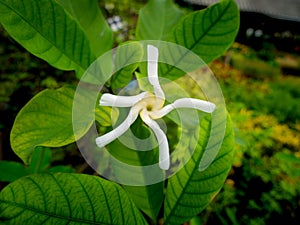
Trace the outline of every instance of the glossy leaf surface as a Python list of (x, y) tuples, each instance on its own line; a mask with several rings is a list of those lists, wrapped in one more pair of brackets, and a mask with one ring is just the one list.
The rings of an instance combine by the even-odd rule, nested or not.
[(18, 180), (4, 188), (0, 194), (0, 220), (5, 224), (22, 224), (26, 225), (37, 224), (115, 224), (123, 224), (134, 225), (147, 224), (142, 215), (138, 210), (122, 188), (114, 183), (104, 180), (98, 177), (80, 174), (69, 174), (57, 173), (55, 174), (37, 174), (25, 177)]
[[(120, 140), (116, 140), (107, 146), (113, 156), (117, 158), (123, 162), (127, 164), (138, 166), (141, 167), (134, 172), (136, 173), (131, 173), (122, 168), (115, 170), (117, 178), (121, 181), (126, 179), (130, 180), (139, 179), (143, 179), (143, 181), (138, 180), (138, 183), (146, 182), (144, 183), (147, 184), (147, 180), (151, 180), (150, 176), (151, 177), (156, 175), (158, 176), (162, 176), (163, 172), (159, 169), (151, 171), (151, 174), (147, 173), (143, 166), (151, 165), (157, 163), (158, 163), (158, 149), (154, 149), (149, 151), (142, 151), (134, 150), (134, 148), (141, 149), (141, 146), (137, 145), (143, 143), (143, 138), (148, 138), (150, 134), (150, 130), (143, 125), (141, 120), (139, 117), (136, 122), (133, 124), (131, 129), (122, 136)], [(132, 185), (124, 185), (124, 187), (131, 197), (137, 206), (139, 208), (144, 212), (154, 221), (156, 221), (157, 217), (163, 201), (164, 196), (163, 192), (164, 186), (164, 182), (159, 182), (154, 184), (141, 186), (141, 185), (136, 186)], [(125, 146), (122, 140), (129, 144), (126, 140), (130, 140), (129, 137), (131, 131), (135, 134), (138, 139), (131, 140), (131, 144), (130, 145), (132, 148)], [(150, 141), (154, 143), (156, 141), (152, 134)], [(146, 144), (145, 143), (143, 147), (150, 145)]]
[(139, 11), (139, 17), (136, 31), (138, 40), (168, 40), (172, 34), (173, 29), (184, 13), (174, 4), (172, 0), (151, 0)]
[(174, 33), (174, 42), (185, 47), (198, 55), (204, 62), (208, 63), (222, 55), (233, 43), (237, 34), (239, 26), (239, 11), (237, 5), (234, 0), (221, 0), (221, 1), (203, 10), (197, 11), (189, 14), (181, 20), (176, 27)]
[[(186, 132), (185, 134), (188, 145), (198, 140), (198, 143), (194, 153), (191, 158), (183, 168), (176, 174), (169, 179), (164, 206), (164, 210), (165, 224), (180, 224), (191, 219), (202, 211), (210, 202), (213, 198), (220, 190), (226, 178), (231, 166), (233, 156), (234, 138), (232, 126), (229, 118), (227, 118), (227, 124), (225, 136), (220, 150), (217, 156), (206, 170), (199, 172), (199, 164), (208, 139), (207, 133), (210, 128), (210, 122), (206, 119), (201, 121), (200, 138), (199, 140), (195, 139), (195, 133)], [(207, 152), (213, 149), (206, 149)]]
[(64, 8), (67, 12), (71, 14), (74, 19), (79, 23), (88, 39), (91, 47), (91, 50), (94, 54), (97, 57), (104, 53), (112, 48), (113, 40), (113, 36), (112, 32), (100, 10), (97, 0), (85, 0), (83, 5), (83, 1), (79, 0), (57, 0)]
[[(72, 124), (72, 111), (73, 99), (75, 91), (73, 87), (66, 86), (56, 90), (44, 90), (38, 94), (28, 102), (18, 114), (15, 120), (11, 133), (11, 145), (14, 151), (25, 163), (29, 163), (30, 158), (36, 146), (58, 147), (66, 145), (75, 141), (75, 139)], [(89, 128), (85, 123), (76, 134), (78, 138), (86, 133)], [(81, 103), (84, 107), (84, 102)], [(90, 124), (92, 124), (92, 118)]]
[(80, 77), (94, 59), (94, 57), (90, 49), (89, 41), (78, 22), (65, 12), (62, 6), (53, 0), (34, 0), (30, 1), (8, 0), (0, 0), (0, 21), (8, 33), (27, 50), (38, 57), (46, 61), (54, 67), (64, 70), (76, 70)]

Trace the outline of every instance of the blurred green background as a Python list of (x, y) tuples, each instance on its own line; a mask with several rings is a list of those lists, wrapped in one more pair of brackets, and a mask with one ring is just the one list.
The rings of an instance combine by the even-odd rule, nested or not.
[[(200, 221), (196, 218), (189, 224), (230, 225), (299, 224), (300, 218), (300, 48), (300, 32), (294, 33), (280, 30), (276, 31), (276, 20), (273, 25), (274, 34), (262, 34), (246, 28), (245, 17), (241, 14), (242, 23), (241, 30), (234, 45), (221, 57), (209, 65), (220, 83), (236, 131), (236, 153), (233, 167), (223, 188), (206, 210), (199, 215)], [(43, 61), (32, 56), (21, 47), (0, 27), (0, 160), (20, 162), (10, 148), (9, 137), (11, 127), (18, 111), (37, 93), (46, 88), (57, 88), (66, 83), (76, 83), (75, 76), (70, 72), (64, 72), (56, 70)], [(99, 3), (106, 18), (112, 18), (118, 16), (122, 24), (121, 28), (114, 31), (115, 44), (134, 39), (134, 31), (136, 26), (139, 9), (145, 4), (146, 0), (124, 1), (110, 1), (106, 0)], [(52, 149), (50, 154), (48, 149), (44, 149), (44, 154), (36, 157), (47, 157), (44, 164), (37, 169), (31, 169), (21, 166), (20, 171), (42, 172), (59, 165), (65, 166), (62, 170), (86, 173), (94, 173), (85, 162), (74, 144), (64, 147), (64, 152), (59, 148)], [(200, 7), (181, 1), (177, 1), (185, 11), (190, 11)], [(0, 162), (0, 191), (11, 179), (5, 179), (5, 171), (1, 170)], [(258, 15), (252, 14), (253, 19)]]

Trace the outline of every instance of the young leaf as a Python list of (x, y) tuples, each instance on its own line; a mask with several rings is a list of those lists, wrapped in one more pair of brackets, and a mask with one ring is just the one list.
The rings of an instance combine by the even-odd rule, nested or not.
[(48, 167), (50, 167), (51, 163), (51, 150), (48, 148), (37, 147), (33, 153), (32, 156), (29, 167), (29, 171), (32, 175), (34, 173), (45, 172)]
[(20, 44), (30, 52), (38, 57), (43, 59), (56, 68), (64, 70), (76, 70), (79, 77), (87, 68), (94, 59), (90, 49), (89, 41), (82, 30), (80, 25), (68, 14), (64, 10), (62, 6), (53, 0), (34, 0), (30, 1), (8, 0), (0, 0), (0, 21), (9, 34)]
[(69, 174), (57, 173), (55, 174), (37, 174), (25, 177), (18, 180), (4, 188), (0, 194), (0, 222), (7, 224), (21, 224), (25, 225), (38, 224), (123, 224), (134, 225), (147, 224), (145, 220), (134, 204), (126, 194), (124, 190), (114, 183), (104, 180), (98, 177), (80, 174)]
[[(211, 165), (204, 171), (199, 172), (199, 164), (209, 136), (203, 136), (210, 127), (210, 122), (206, 119), (201, 121), (200, 136), (200, 140), (198, 140), (197, 148), (191, 158), (183, 168), (176, 174), (170, 178), (168, 183), (164, 205), (164, 212), (165, 224), (180, 224), (191, 219), (203, 210), (210, 202), (214, 196), (218, 193), (222, 186), (230, 169), (233, 155), (234, 140), (233, 129), (229, 118), (228, 116), (225, 136), (218, 154)], [(190, 143), (194, 142), (194, 133), (187, 133), (186, 136)], [(213, 150), (211, 149), (206, 149), (206, 151)]]
[(139, 17), (136, 32), (137, 39), (142, 40), (167, 40), (171, 36), (171, 32), (182, 16), (183, 14), (181, 10), (174, 4), (172, 0), (151, 0), (139, 11)]
[[(73, 128), (72, 125), (72, 108), (74, 95), (75, 91), (73, 87), (66, 86), (56, 90), (44, 90), (31, 99), (18, 114), (15, 120), (11, 133), (11, 145), (15, 153), (27, 164), (36, 146), (59, 147), (71, 143), (75, 141)], [(76, 136), (78, 138), (85, 134), (90, 127), (93, 121), (92, 119), (88, 127), (84, 122), (80, 130), (78, 128)], [(82, 106), (84, 107), (86, 99), (82, 99)]]
[[(120, 45), (117, 49), (115, 59), (115, 63), (117, 68), (122, 68), (121, 70), (117, 71), (114, 75), (111, 80), (112, 84), (111, 84), (113, 89), (117, 89), (125, 87), (132, 79), (133, 75), (133, 73), (137, 68), (139, 64), (139, 63), (142, 59), (144, 54), (142, 45), (138, 42), (131, 42), (131, 44), (129, 45)], [(132, 64), (128, 64), (128, 62), (137, 62)]]
[(76, 171), (70, 166), (55, 166), (50, 168), (46, 171), (48, 172), (51, 173), (49, 172), (53, 173), (56, 172), (69, 173), (73, 173)]
[(174, 42), (185, 47), (200, 56), (204, 62), (208, 63), (222, 55), (232, 44), (234, 42), (239, 26), (239, 10), (234, 0), (221, 0), (221, 1), (203, 10), (197, 11), (188, 15), (181, 20), (176, 27), (174, 33)]
[[(104, 106), (99, 107), (98, 105), (95, 109), (95, 120), (101, 125), (99, 126), (106, 127), (111, 126), (111, 118), (114, 117), (118, 118), (118, 111), (114, 110), (112, 110), (112, 108)], [(111, 114), (114, 113), (113, 115)]]
[(72, 15), (72, 16), (81, 26), (86, 35), (89, 40), (92, 52), (97, 57), (104, 53), (112, 48), (113, 40), (113, 36), (112, 31), (108, 25), (106, 21), (99, 8), (98, 1), (96, 0), (87, 0), (83, 1), (79, 0), (57, 0), (57, 2), (61, 4), (68, 13)]

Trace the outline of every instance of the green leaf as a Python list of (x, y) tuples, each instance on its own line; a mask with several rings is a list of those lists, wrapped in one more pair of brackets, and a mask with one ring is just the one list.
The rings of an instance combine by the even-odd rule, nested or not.
[[(110, 153), (115, 157), (123, 162), (136, 166), (140, 166), (151, 165), (158, 162), (158, 148), (156, 147), (152, 150), (152, 146), (155, 146), (156, 140), (154, 135), (149, 128), (144, 125), (140, 117), (139, 116), (133, 124), (132, 124), (130, 129), (126, 131), (123, 135), (111, 143), (107, 146)], [(120, 109), (120, 115), (117, 122), (118, 123), (113, 126), (116, 127), (124, 120), (124, 118), (128, 115), (124, 112), (128, 110), (124, 109), (124, 110)], [(138, 151), (134, 149), (141, 149), (141, 145), (151, 148), (147, 151)], [(145, 138), (149, 138), (147, 142), (143, 144), (143, 139), (147, 139)], [(126, 145), (125, 147), (124, 142)], [(123, 172), (126, 173), (126, 171)]]
[(172, 0), (151, 0), (139, 11), (139, 15), (138, 22), (136, 32), (137, 39), (142, 40), (168, 40), (171, 35), (171, 32), (182, 16), (183, 14), (181, 10), (174, 4)]
[[(75, 91), (73, 87), (66, 86), (56, 90), (44, 90), (31, 99), (18, 114), (15, 120), (11, 133), (11, 145), (15, 153), (27, 164), (36, 146), (58, 147), (66, 145), (75, 141), (75, 135), (77, 139), (81, 137), (85, 134), (92, 124), (93, 120), (91, 117), (90, 124), (82, 123), (80, 130), (78, 124), (76, 134), (73, 133), (72, 120), (72, 108), (74, 95)], [(86, 98), (82, 98), (81, 106), (84, 107), (85, 105)]]
[[(112, 125), (111, 120), (112, 117), (118, 117), (118, 112), (110, 107), (102, 106), (97, 106), (95, 109), (95, 120), (101, 125), (99, 126), (105, 127), (110, 126)], [(113, 116), (112, 114), (113, 112)]]
[(125, 189), (138, 208), (140, 209), (150, 217), (154, 223), (157, 221), (159, 212), (161, 208), (164, 196), (163, 190), (164, 188), (164, 183), (162, 182), (158, 182), (160, 183), (144, 186), (124, 186)]
[(9, 34), (20, 44), (31, 53), (43, 59), (56, 68), (64, 70), (76, 70), (79, 77), (86, 70), (95, 57), (92, 54), (90, 48), (89, 41), (82, 30), (81, 26), (68, 14), (64, 10), (62, 6), (53, 0), (34, 0), (30, 1), (8, 0), (0, 0), (0, 21)]
[(28, 171), (27, 170), (23, 164), (17, 162), (9, 161), (2, 160), (1, 162), (0, 160), (0, 181), (5, 182), (11, 182), (20, 178), (21, 177), (28, 175)]
[[(175, 43), (174, 45), (161, 43), (159, 45), (159, 60), (160, 62), (158, 68), (159, 72), (159, 76), (169, 79), (174, 80), (181, 77), (187, 73), (194, 71), (204, 66), (208, 63), (222, 55), (232, 44), (234, 42), (239, 26), (239, 12), (236, 3), (232, 0), (221, 0), (221, 1), (205, 9), (191, 13), (181, 19), (174, 28), (173, 37), (169, 40)], [(144, 63), (139, 68), (143, 76), (146, 72)]]
[(176, 27), (174, 33), (174, 42), (185, 47), (200, 56), (204, 62), (208, 63), (222, 55), (233, 43), (237, 34), (239, 27), (239, 10), (234, 0), (221, 0), (221, 1), (203, 10), (197, 11), (188, 15), (181, 20)]
[(210, 120), (204, 118), (201, 122), (200, 134), (200, 138), (198, 141), (194, 132), (186, 132), (185, 137), (188, 143), (198, 142), (196, 149), (191, 158), (180, 171), (169, 179), (166, 194), (164, 205), (164, 212), (165, 224), (180, 224), (191, 219), (203, 210), (220, 190), (226, 178), (231, 166), (233, 156), (234, 138), (234, 134), (230, 119), (228, 116), (227, 121), (226, 132), (220, 149), (217, 156), (209, 167), (206, 170), (199, 172), (199, 164), (204, 151), (211, 151), (214, 149), (205, 149), (208, 139), (208, 131), (210, 128)]
[(55, 174), (36, 174), (22, 178), (7, 186), (0, 194), (0, 220), (6, 224), (24, 224), (22, 225), (42, 224), (119, 224), (138, 225), (143, 224), (147, 224), (142, 215), (138, 210), (122, 188), (113, 183), (94, 176), (79, 174), (69, 174), (57, 173)]
[(51, 164), (51, 150), (48, 148), (37, 147), (33, 153), (32, 156), (29, 167), (29, 170), (31, 174), (35, 173), (44, 172)]
[(197, 217), (192, 218), (190, 221), (190, 225), (202, 225), (201, 219), (200, 218), (196, 216)]
[(89, 40), (92, 52), (97, 57), (104, 53), (112, 48), (113, 40), (113, 36), (112, 31), (108, 25), (106, 21), (99, 8), (98, 1), (96, 0), (84, 0), (86, 1), (78, 0), (57, 0), (57, 2), (61, 4), (68, 13), (71, 14), (74, 19), (79, 23), (86, 35)]
[(6, 161), (4, 160), (0, 161), (0, 181), (5, 182), (12, 182), (22, 177), (26, 176), (30, 174), (46, 172), (63, 172), (70, 173), (75, 172), (73, 168), (69, 166), (56, 166), (49, 168), (51, 163), (51, 150), (48, 148), (37, 147), (39, 148), (36, 148), (32, 155), (32, 156), (29, 167), (28, 167), (21, 163), (12, 161)]
[[(113, 89), (117, 89), (125, 87), (128, 83), (132, 80), (134, 71), (136, 70), (138, 66), (140, 61), (142, 60), (144, 52), (143, 50), (143, 46), (138, 42), (131, 42), (130, 46), (129, 44), (120, 45), (117, 49), (116, 53), (115, 60), (116, 67), (121, 68), (121, 69), (114, 74), (111, 80), (112, 84), (111, 84)], [(135, 62), (137, 63), (130, 64), (128, 63), (131, 62)]]
[[(155, 46), (159, 49), (158, 72), (159, 76), (171, 80), (175, 80), (181, 77), (190, 72), (193, 72), (198, 69), (202, 67), (207, 66), (201, 59), (197, 54), (182, 46), (175, 43), (170, 42), (152, 41), (144, 41), (146, 47), (149, 43)], [(147, 72), (147, 63), (140, 63), (139, 70), (139, 74), (136, 75), (140, 78), (146, 78)], [(144, 50), (145, 52), (148, 50)]]
[[(122, 168), (116, 170), (115, 174), (118, 180), (122, 182), (122, 179), (133, 179), (130, 177), (138, 177), (138, 179), (144, 179), (146, 184), (148, 179), (152, 176), (163, 176), (162, 173), (163, 173), (160, 169), (151, 171), (152, 174), (147, 173), (143, 168), (143, 166), (152, 165), (158, 162), (158, 149), (151, 150), (147, 151), (139, 151), (125, 146), (122, 142), (124, 139), (131, 140), (126, 136), (128, 132), (127, 132), (119, 139), (122, 141), (116, 140), (108, 145), (108, 149), (113, 156), (124, 163), (137, 166), (141, 168), (134, 172), (140, 174), (136, 174), (127, 171)], [(154, 184), (141, 186), (134, 186), (124, 185), (124, 187), (131, 197), (137, 206), (139, 208), (149, 216), (154, 222), (157, 220), (158, 214), (162, 204), (164, 196), (163, 189), (164, 191), (164, 182), (159, 182)], [(142, 120), (138, 118), (133, 125), (131, 129), (135, 136), (141, 139), (147, 138), (150, 134), (150, 130), (142, 124)], [(136, 140), (132, 140), (133, 145), (137, 146), (137, 149), (140, 149)], [(152, 133), (150, 141), (152, 142), (156, 141)], [(127, 144), (130, 142), (126, 142)]]
[(58, 172), (69, 173), (73, 173), (76, 171), (70, 166), (65, 166), (59, 165), (61, 166), (55, 166), (48, 169), (47, 172), (52, 172), (50, 173)]

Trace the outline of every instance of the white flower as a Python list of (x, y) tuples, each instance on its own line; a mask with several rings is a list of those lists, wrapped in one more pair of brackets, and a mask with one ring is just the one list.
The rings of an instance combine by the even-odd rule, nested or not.
[(103, 94), (100, 100), (100, 105), (103, 106), (126, 107), (131, 107), (131, 108), (127, 117), (118, 127), (100, 137), (96, 138), (96, 143), (99, 147), (103, 147), (116, 139), (126, 132), (135, 121), (139, 115), (145, 124), (151, 128), (154, 133), (159, 145), (159, 165), (161, 169), (168, 170), (170, 166), (169, 146), (166, 135), (155, 120), (161, 118), (174, 109), (183, 108), (191, 108), (203, 111), (209, 113), (213, 112), (216, 106), (210, 102), (192, 98), (182, 98), (178, 99), (171, 104), (164, 106), (165, 95), (160, 85), (157, 72), (158, 70), (158, 49), (152, 45), (148, 45), (147, 48), (148, 55), (147, 56), (148, 65), (147, 70), (149, 83), (154, 87), (154, 93), (144, 92), (134, 96), (121, 96), (109, 94)]

